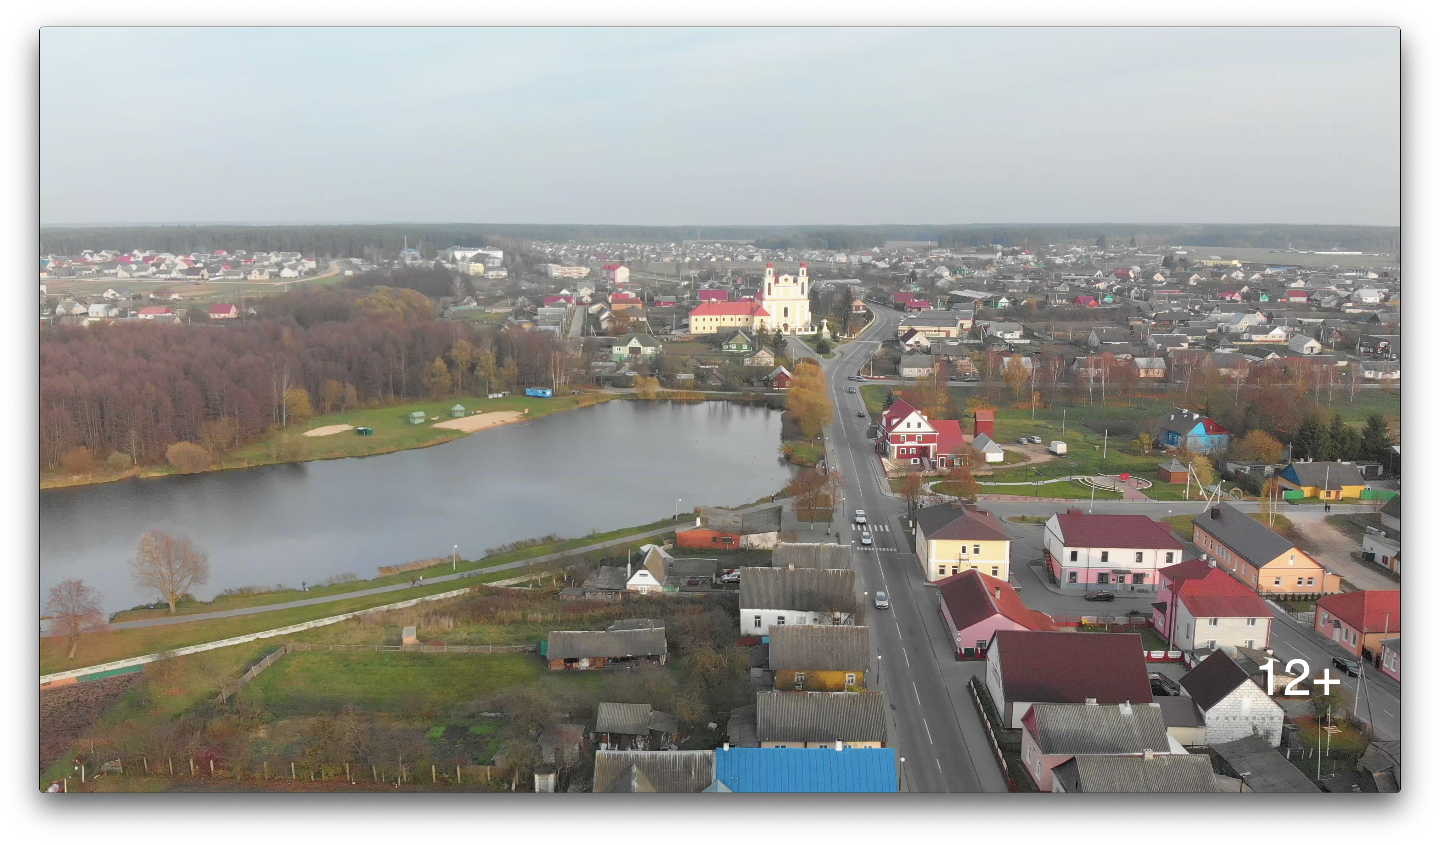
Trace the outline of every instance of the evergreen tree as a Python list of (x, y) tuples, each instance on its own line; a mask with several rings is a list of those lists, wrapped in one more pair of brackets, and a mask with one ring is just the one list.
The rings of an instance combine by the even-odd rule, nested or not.
[(1370, 414), (1359, 437), (1359, 456), (1366, 460), (1378, 461), (1388, 466), (1393, 458), (1393, 441), (1389, 433), (1388, 424), (1384, 416), (1378, 412)]
[(1263, 428), (1263, 424), (1260, 409), (1258, 404), (1254, 402), (1248, 402), (1243, 410), (1239, 425), (1239, 430), (1243, 433), (1247, 434), (1252, 431)]
[(1104, 234), (1100, 234), (1097, 238), (1095, 243), (1096, 247), (1102, 249), (1106, 248), (1106, 238)]
[(1356, 431), (1345, 423), (1337, 411), (1333, 416), (1327, 431), (1328, 450), (1326, 460), (1352, 460), (1356, 457), (1359, 450), (1359, 437)]
[(1166, 254), (1162, 260), (1162, 267), (1168, 270), (1174, 268), (1175, 262), (1175, 256), (1172, 254)]
[(1320, 452), (1321, 441), (1324, 431), (1317, 416), (1313, 414), (1308, 414), (1303, 419), (1296, 431), (1292, 444), (1292, 459), (1317, 459)]

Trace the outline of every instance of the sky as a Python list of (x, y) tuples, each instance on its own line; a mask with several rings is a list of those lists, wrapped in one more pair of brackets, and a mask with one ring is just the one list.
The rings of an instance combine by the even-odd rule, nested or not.
[(961, 28), (122, 29), (45, 28), (40, 49), (41, 224), (422, 222), (757, 225), (1033, 223), (1264, 223), (1398, 225), (1400, 212), (1400, 31), (1390, 28), (965, 29)]

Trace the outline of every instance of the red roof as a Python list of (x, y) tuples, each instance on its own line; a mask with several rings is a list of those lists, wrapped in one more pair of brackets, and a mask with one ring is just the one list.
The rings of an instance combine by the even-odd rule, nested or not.
[(1184, 546), (1171, 535), (1169, 528), (1143, 515), (1107, 514), (1087, 514), (1077, 511), (1057, 514), (1061, 538), (1066, 546), (1083, 548), (1168, 549), (1184, 550)]
[(141, 315), (166, 315), (172, 313), (170, 308), (163, 306), (149, 306), (140, 309), (138, 313)]
[(751, 301), (743, 302), (703, 302), (689, 313), (691, 317), (718, 316), (770, 316), (768, 312), (756, 302)]
[(610, 299), (611, 302), (620, 301), (629, 301), (636, 300), (639, 298), (633, 293), (622, 290), (611, 294)]
[(1086, 295), (1074, 297), (1073, 303), (1090, 306), (1098, 306), (1098, 301), (1094, 296)]
[(1210, 418), (1206, 416), (1202, 422), (1206, 435), (1219, 434), (1229, 434), (1228, 430), (1223, 427)]
[(985, 421), (994, 422), (995, 417), (995, 413), (994, 409), (978, 409), (973, 412), (976, 422), (983, 422)]
[(1158, 574), (1170, 581), (1175, 589), (1183, 582), (1192, 579), (1205, 577), (1213, 568), (1208, 561), (1196, 558), (1158, 569)]
[(953, 455), (959, 453), (965, 444), (960, 421), (956, 420), (933, 420), (929, 422), (938, 434), (936, 453), (942, 455)]
[(1220, 569), (1209, 569), (1207, 564), (1207, 574), (1199, 578), (1187, 579), (1181, 583), (1178, 593), (1178, 600), (1184, 603), (1194, 617), (1199, 618), (1213, 617), (1240, 618), (1259, 617), (1270, 618), (1272, 614), (1263, 600), (1254, 592)]
[(729, 299), (729, 290), (699, 290), (698, 297), (701, 302), (716, 301), (723, 302)]
[(1152, 700), (1147, 668), (1143, 655), (1143, 642), (1139, 634), (1098, 634), (1071, 632), (997, 631), (992, 649), (998, 652), (1004, 699), (1008, 701), (1051, 703), (1084, 703), (1087, 698), (1095, 698), (1099, 704), (1149, 704)]
[(915, 298), (915, 294), (910, 292), (897, 292), (893, 294), (892, 301), (898, 303), (908, 302)]
[(222, 249), (217, 249), (211, 254), (215, 256), (220, 256), (225, 254), (225, 251)]
[(1052, 618), (1046, 614), (1026, 608), (1019, 596), (1006, 582), (972, 569), (959, 574), (947, 577), (936, 582), (940, 599), (944, 603), (958, 631), (1000, 614), (1032, 631), (1055, 631), (1055, 626)]
[(1317, 606), (1343, 621), (1351, 627), (1365, 633), (1380, 633), (1386, 629), (1387, 612), (1389, 633), (1396, 634), (1400, 633), (1400, 590), (1367, 590), (1327, 596), (1317, 601)]
[(228, 314), (237, 312), (237, 307), (233, 304), (215, 304), (210, 307), (209, 312), (211, 314)]
[(890, 407), (882, 411), (882, 427), (888, 431), (892, 429), (895, 424), (904, 419), (917, 410), (903, 398), (896, 398)]

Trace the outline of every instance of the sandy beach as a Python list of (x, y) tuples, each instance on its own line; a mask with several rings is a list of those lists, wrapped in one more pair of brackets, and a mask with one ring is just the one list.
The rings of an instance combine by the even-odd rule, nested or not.
[(434, 428), (459, 430), (468, 433), (518, 421), (526, 418), (526, 413), (514, 411), (498, 411), (447, 420), (434, 424)]
[(336, 425), (324, 426), (304, 432), (304, 436), (311, 437), (318, 437), (330, 435), (352, 430), (354, 427), (348, 424), (338, 424)]

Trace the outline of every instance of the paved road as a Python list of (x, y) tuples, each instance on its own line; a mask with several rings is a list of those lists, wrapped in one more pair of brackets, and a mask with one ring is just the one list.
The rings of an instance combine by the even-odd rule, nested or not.
[[(855, 568), (868, 602), (878, 590), (889, 594), (891, 607), (885, 611), (868, 606), (866, 620), (872, 631), (875, 685), (886, 692), (891, 709), (893, 744), (902, 758), (905, 789), (918, 792), (1005, 792), (1006, 788), (964, 684), (980, 664), (956, 662), (940, 617), (936, 593), (924, 584), (917, 558), (912, 553), (904, 529), (902, 504), (883, 492), (872, 440), (866, 437), (869, 421), (858, 419), (859, 396), (846, 393), (847, 376), (855, 373), (876, 347), (878, 339), (892, 336), (899, 317), (894, 311), (876, 307), (876, 320), (858, 339), (839, 347), (836, 358), (819, 362), (827, 373), (837, 414), (826, 432), (829, 466), (842, 472), (845, 482), (840, 511), (847, 520), (855, 507), (866, 510), (875, 545), (868, 548), (858, 545), (858, 532), (850, 523), (839, 527), (841, 541), (855, 543)], [(803, 343), (791, 338), (788, 348), (797, 357), (816, 357)]]

